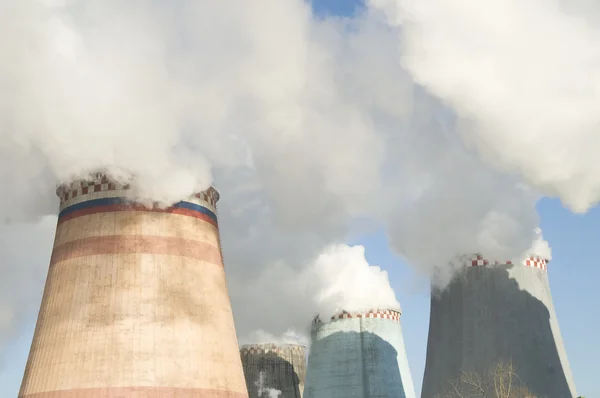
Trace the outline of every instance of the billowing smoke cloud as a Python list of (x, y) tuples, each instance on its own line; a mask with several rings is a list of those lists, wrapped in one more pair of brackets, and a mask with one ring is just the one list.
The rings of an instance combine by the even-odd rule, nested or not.
[(435, 282), (444, 285), (449, 281), (456, 267), (448, 264), (462, 254), (478, 252), (491, 259), (514, 259), (529, 251), (537, 237), (535, 230), (539, 222), (535, 207), (539, 195), (513, 176), (501, 174), (489, 168), (475, 155), (467, 151), (453, 130), (453, 116), (449, 111), (424, 93), (415, 97), (413, 116), (407, 123), (407, 134), (393, 136), (398, 147), (405, 146), (396, 157), (390, 156), (390, 163), (398, 172), (390, 178), (388, 186), (394, 186), (394, 177), (403, 176), (400, 180), (404, 185), (390, 196), (394, 198), (388, 230), (391, 244), (397, 251), (403, 255), (423, 273), (435, 276)]
[(325, 317), (329, 317), (343, 310), (354, 312), (366, 311), (374, 309), (389, 309), (400, 310), (399, 304), (396, 300), (395, 295), (389, 284), (387, 273), (378, 266), (369, 265), (365, 257), (365, 249), (361, 246), (349, 247), (345, 245), (336, 245), (325, 250), (310, 267), (304, 271), (303, 278), (308, 288), (314, 291), (313, 297), (318, 306), (318, 313)]
[[(329, 244), (343, 241), (347, 232), (359, 217), (371, 219), (388, 229), (393, 247), (424, 274), (451, 272), (447, 262), (457, 254), (476, 251), (507, 259), (527, 251), (535, 240), (537, 194), (517, 177), (496, 170), (470, 151), (458, 135), (453, 110), (436, 100), (436, 95), (454, 105), (397, 55), (404, 28), (388, 24), (382, 8), (371, 8), (350, 19), (313, 17), (309, 4), (301, 0), (267, 0), (242, 8), (234, 0), (158, 2), (4, 0), (0, 5), (0, 183), (6, 189), (0, 200), (0, 217), (17, 222), (56, 212), (55, 184), (101, 169), (126, 180), (134, 175), (138, 196), (170, 203), (215, 182), (222, 194), (219, 213), (230, 290), (240, 338), (260, 329), (277, 337), (290, 329), (303, 332), (316, 312), (328, 313), (343, 308), (390, 306), (395, 299), (384, 272), (367, 264), (362, 249)], [(23, 264), (44, 270), (48, 259), (27, 260), (30, 252), (42, 254), (37, 240), (2, 265), (0, 279), (11, 273), (28, 274)], [(6, 226), (6, 251), (30, 243), (10, 225)], [(21, 320), (4, 316), (0, 326), (0, 341), (22, 325)], [(369, 282), (351, 291), (337, 288), (341, 279), (352, 285), (360, 279)], [(496, 160), (513, 171), (511, 160), (504, 155)], [(13, 313), (18, 301), (4, 301), (8, 313)], [(430, 91), (414, 83), (413, 75)]]
[[(391, 309), (400, 310), (400, 306), (390, 285), (386, 271), (377, 266), (369, 264), (365, 257), (365, 248), (361, 246), (349, 246), (342, 244), (334, 244), (327, 247), (307, 266), (298, 270), (281, 263), (266, 269), (253, 284), (241, 284), (230, 292), (235, 305), (237, 300), (262, 297), (262, 304), (259, 311), (250, 310), (237, 314), (239, 334), (243, 343), (257, 343), (268, 342), (305, 344), (311, 321), (316, 314), (326, 319), (344, 310), (350, 312), (361, 312), (377, 309)], [(253, 327), (267, 329), (252, 332)], [(285, 302), (285, 308), (281, 308), (281, 302)], [(282, 315), (286, 322), (281, 322)]]
[(558, 196), (574, 211), (583, 212), (600, 200), (600, 161), (595, 152), (600, 145), (598, 104), (600, 100), (600, 10), (598, 3), (585, 0), (540, 0), (525, 2), (510, 0), (492, 0), (473, 2), (457, 0), (371, 0), (372, 4), (386, 11), (392, 24), (402, 27), (399, 49), (403, 64), (420, 84), (455, 110), (460, 118), (460, 131), (468, 145), (476, 150), (487, 163), (500, 169), (521, 173), (527, 182), (547, 195)]

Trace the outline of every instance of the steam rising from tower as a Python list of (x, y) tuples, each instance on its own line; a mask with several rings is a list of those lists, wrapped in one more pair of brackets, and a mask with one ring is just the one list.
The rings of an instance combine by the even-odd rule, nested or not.
[(426, 363), (422, 393), (424, 397), (444, 396), (449, 386), (461, 376), (461, 371), (478, 373), (483, 377), (497, 364), (511, 362), (521, 382), (536, 396), (559, 398), (576, 396), (575, 387), (552, 300), (547, 273), (547, 260), (539, 257), (530, 257), (517, 264), (488, 261), (480, 255), (464, 258), (465, 269), (455, 277), (447, 288), (441, 292), (433, 291), (431, 299), (431, 313)]
[(99, 175), (88, 181), (78, 181), (60, 186), (57, 190), (61, 203), (52, 257), (33, 341), (19, 397), (63, 397), (174, 396), (247, 397), (220, 248), (216, 214), (217, 190), (211, 188), (165, 209), (145, 207), (130, 200), (129, 186)]

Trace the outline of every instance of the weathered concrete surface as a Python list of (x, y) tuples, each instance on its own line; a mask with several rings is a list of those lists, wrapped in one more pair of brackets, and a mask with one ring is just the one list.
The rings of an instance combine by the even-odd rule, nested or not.
[(378, 311), (370, 314), (343, 314), (326, 323), (318, 321), (313, 324), (311, 335), (312, 342), (308, 361), (306, 385), (303, 398), (348, 398), (352, 397), (369, 398), (415, 398), (414, 388), (407, 360), (400, 322), (400, 313), (393, 311)]
[(458, 378), (461, 370), (485, 375), (495, 363), (512, 361), (521, 380), (536, 396), (551, 398), (564, 398), (576, 396), (575, 386), (560, 332), (553, 304), (546, 270), (522, 265), (501, 264), (468, 267), (442, 292), (432, 292), (431, 312), (426, 364), (421, 397), (432, 398), (438, 394), (443, 397), (449, 386), (449, 382)]
[(241, 398), (247, 396), (220, 249), (215, 206), (219, 196), (213, 188), (165, 210), (151, 209), (126, 202), (127, 188), (102, 179), (58, 190), (61, 206), (53, 252), (40, 311), (19, 397), (38, 398), (182, 397)]
[(306, 346), (294, 344), (255, 344), (243, 346), (240, 351), (248, 392), (250, 398), (268, 398), (271, 391), (278, 393), (278, 398), (301, 398), (303, 393), (306, 375)]

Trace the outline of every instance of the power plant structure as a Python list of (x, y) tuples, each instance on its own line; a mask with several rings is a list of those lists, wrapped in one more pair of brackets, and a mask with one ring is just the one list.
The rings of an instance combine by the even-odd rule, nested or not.
[(381, 398), (385, 397), (404, 398), (415, 398), (414, 388), (408, 364), (400, 321), (400, 311), (384, 309), (360, 313), (351, 313), (343, 311), (324, 323), (319, 316), (314, 318), (311, 330), (311, 345), (308, 360), (307, 374), (304, 398)]
[(465, 268), (455, 277), (447, 288), (440, 292), (432, 289), (430, 322), (426, 362), (422, 391), (422, 398), (445, 397), (452, 384), (462, 389), (461, 374), (475, 375), (480, 382), (487, 384), (493, 382), (491, 373), (496, 366), (512, 365), (515, 375), (513, 384), (526, 387), (535, 396), (550, 398), (577, 397), (573, 379), (560, 331), (551, 295), (547, 272), (548, 259), (532, 256), (519, 263), (489, 261), (480, 255), (463, 257)]
[(247, 393), (222, 259), (216, 211), (219, 193), (212, 187), (167, 208), (149, 207), (133, 202), (129, 185), (118, 183), (99, 173), (85, 181), (76, 181), (57, 187), (60, 206), (54, 245), (41, 306), (19, 396), (23, 398), (198, 397), (223, 398), (247, 398)]
[(306, 374), (306, 347), (298, 344), (269, 344), (255, 344), (241, 346), (240, 353), (247, 387), (250, 398), (269, 398), (274, 395), (280, 398), (301, 398), (303, 393)]

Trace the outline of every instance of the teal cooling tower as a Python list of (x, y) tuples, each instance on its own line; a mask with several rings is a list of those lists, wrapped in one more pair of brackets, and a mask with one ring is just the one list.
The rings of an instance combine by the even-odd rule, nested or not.
[(308, 362), (304, 398), (415, 398), (414, 388), (407, 360), (400, 322), (400, 312), (391, 310), (377, 310), (364, 313), (353, 313), (343, 312), (333, 317), (327, 322), (322, 322), (318, 316), (314, 319), (311, 332), (311, 344)]

